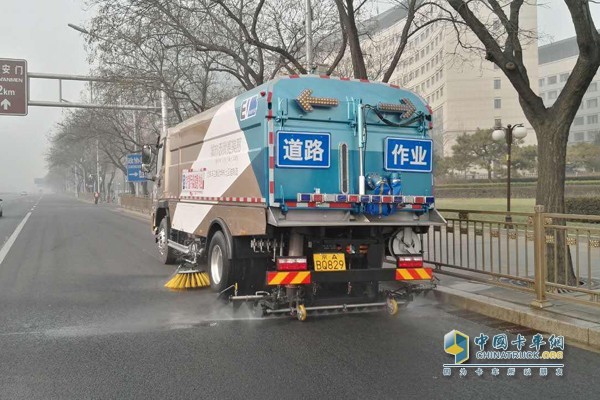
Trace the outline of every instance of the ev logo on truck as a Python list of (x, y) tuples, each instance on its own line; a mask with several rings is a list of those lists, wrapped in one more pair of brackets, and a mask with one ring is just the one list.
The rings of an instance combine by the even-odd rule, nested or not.
[(258, 106), (258, 95), (254, 95), (244, 100), (241, 105), (241, 113), (240, 120), (243, 121), (250, 118), (254, 117), (256, 115)]
[(400, 138), (387, 137), (385, 140), (385, 169), (391, 171), (427, 172), (432, 172), (432, 140), (423, 140)]

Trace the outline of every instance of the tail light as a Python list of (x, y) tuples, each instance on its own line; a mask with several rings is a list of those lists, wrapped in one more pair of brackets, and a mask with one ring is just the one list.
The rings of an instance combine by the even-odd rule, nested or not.
[(422, 256), (399, 256), (397, 259), (397, 264), (398, 268), (422, 268), (423, 266), (423, 260)]
[(307, 270), (307, 257), (280, 257), (282, 258), (277, 258), (276, 262), (276, 266), (278, 271), (288, 271)]

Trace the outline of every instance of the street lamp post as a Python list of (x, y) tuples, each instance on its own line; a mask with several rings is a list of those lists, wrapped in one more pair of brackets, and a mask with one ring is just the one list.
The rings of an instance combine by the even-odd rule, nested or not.
[[(510, 125), (510, 124), (505, 127), (496, 127), (492, 134), (492, 138), (498, 141), (505, 140), (507, 145), (507, 213), (510, 213), (511, 209), (511, 162), (513, 138), (522, 139), (526, 137), (527, 131), (523, 124), (518, 124)], [(511, 214), (506, 214), (506, 222), (512, 222)]]

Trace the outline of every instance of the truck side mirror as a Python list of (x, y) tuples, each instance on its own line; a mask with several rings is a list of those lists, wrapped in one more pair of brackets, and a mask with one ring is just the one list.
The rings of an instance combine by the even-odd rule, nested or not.
[(153, 156), (151, 146), (147, 144), (143, 146), (141, 154), (142, 156), (142, 171), (146, 172), (146, 173), (150, 172)]

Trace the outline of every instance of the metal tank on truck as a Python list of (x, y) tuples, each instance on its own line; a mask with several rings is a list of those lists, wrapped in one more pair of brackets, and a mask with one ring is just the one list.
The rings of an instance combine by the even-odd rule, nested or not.
[(397, 86), (360, 80), (307, 75), (292, 75), (275, 79), (175, 126), (159, 139), (157, 162), (156, 193), (152, 223), (162, 261), (171, 264), (181, 257), (196, 268), (205, 269), (212, 289), (234, 301), (252, 301), (263, 314), (287, 313), (303, 321), (309, 312), (327, 310), (341, 311), (387, 309), (392, 315), (416, 293), (433, 288), (432, 270), (423, 266), (420, 234), (432, 226), (446, 223), (434, 207), (432, 167), (431, 111), (421, 97)]

